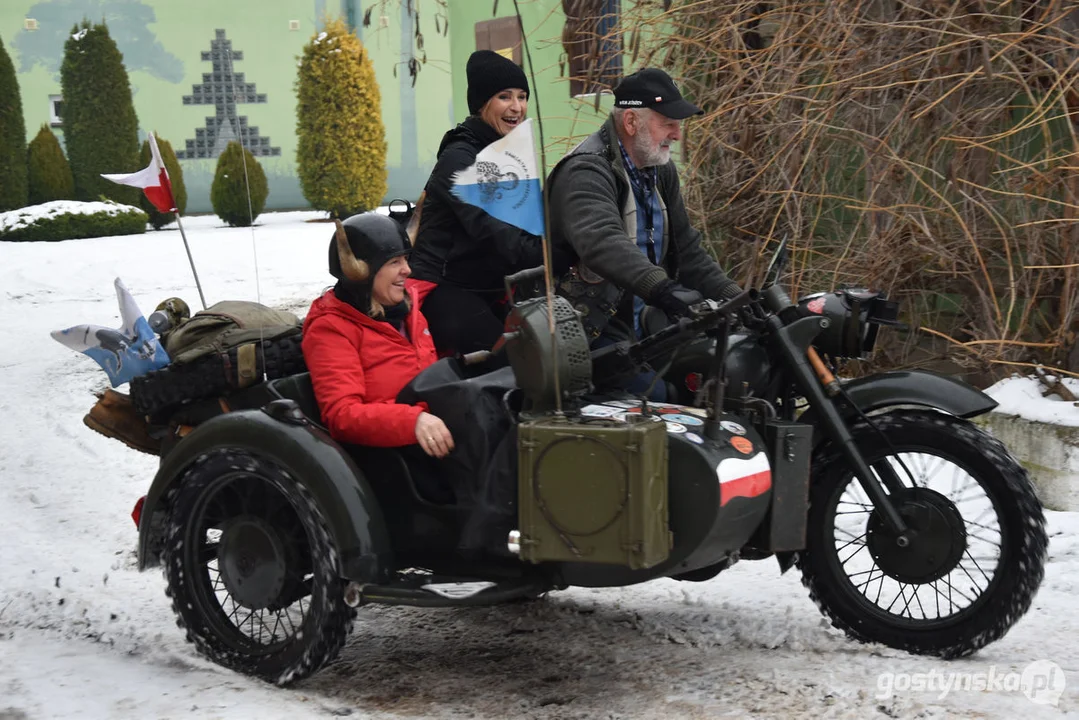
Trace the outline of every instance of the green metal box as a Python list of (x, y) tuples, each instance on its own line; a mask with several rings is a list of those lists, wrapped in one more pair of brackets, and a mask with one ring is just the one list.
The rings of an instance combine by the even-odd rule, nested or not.
[(653, 567), (668, 558), (672, 541), (669, 529), (668, 494), (668, 442), (665, 423), (656, 417), (628, 413), (617, 418), (582, 418), (551, 415), (523, 422), (518, 426), (520, 557), (528, 562), (567, 561), (616, 564), (635, 569)]

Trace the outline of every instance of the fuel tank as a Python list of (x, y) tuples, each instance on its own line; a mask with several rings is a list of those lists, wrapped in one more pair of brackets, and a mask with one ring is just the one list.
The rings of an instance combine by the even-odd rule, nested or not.
[[(652, 567), (639, 570), (613, 564), (566, 562), (549, 564), (566, 584), (596, 587), (628, 584), (681, 573), (715, 564), (743, 546), (767, 517), (772, 495), (772, 480), (766, 445), (758, 433), (735, 416), (725, 414), (717, 440), (704, 436), (704, 414), (702, 410), (674, 404), (649, 403), (650, 412), (659, 414), (665, 423), (668, 439), (668, 522), (672, 543), (666, 560)], [(582, 415), (618, 420), (642, 411), (638, 400), (611, 400), (593, 403), (582, 408)]]
[[(726, 393), (728, 398), (737, 399), (745, 395), (763, 391), (771, 372), (771, 361), (767, 350), (761, 345), (759, 336), (755, 334), (735, 333), (730, 336), (726, 361), (727, 388)], [(665, 378), (676, 391), (672, 401), (690, 405), (710, 367), (714, 356), (715, 339), (710, 337), (701, 337), (686, 347), (675, 359)]]

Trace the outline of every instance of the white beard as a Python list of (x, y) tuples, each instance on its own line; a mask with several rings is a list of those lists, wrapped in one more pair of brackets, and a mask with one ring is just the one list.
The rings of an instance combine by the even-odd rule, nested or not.
[(639, 167), (644, 168), (666, 165), (670, 160), (670, 147), (652, 146), (649, 139), (642, 133), (633, 136), (633, 146), (634, 152), (641, 161)]

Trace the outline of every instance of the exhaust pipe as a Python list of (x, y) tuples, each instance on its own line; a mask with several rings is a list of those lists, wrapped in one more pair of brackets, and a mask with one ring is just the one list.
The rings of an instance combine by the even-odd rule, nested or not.
[(363, 586), (355, 582), (349, 582), (344, 591), (344, 602), (351, 608), (355, 608), (362, 604), (363, 600)]

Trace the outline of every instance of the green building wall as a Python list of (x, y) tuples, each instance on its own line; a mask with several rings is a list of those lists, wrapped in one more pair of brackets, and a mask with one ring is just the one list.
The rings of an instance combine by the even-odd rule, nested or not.
[[(0, 5), (0, 32), (17, 70), (28, 134), (50, 119), (49, 95), (60, 95), (59, 70), (65, 41), (72, 27), (84, 18), (106, 21), (123, 55), (132, 85), (141, 134), (154, 130), (180, 152), (215, 113), (213, 105), (184, 103), (213, 67), (204, 57), (221, 29), (232, 46), (233, 68), (261, 101), (237, 104), (236, 111), (265, 141), (268, 154), (258, 156), (271, 184), (267, 209), (306, 208), (296, 175), (295, 90), (298, 57), (325, 17), (341, 16), (351, 21), (373, 59), (382, 97), (382, 113), (388, 145), (389, 198), (416, 199), (425, 183), (443, 133), (467, 115), (465, 63), (476, 46), (475, 24), (514, 14), (513, 2), (497, 2), (498, 15), (491, 15), (492, 3), (479, 0), (450, 0), (446, 9), (421, 1), (419, 22), (427, 58), (413, 84), (406, 64), (415, 43), (415, 30), (406, 2), (369, 0), (4, 0)], [(611, 103), (604, 95), (597, 113), (593, 96), (570, 98), (568, 80), (560, 75), (561, 37), (564, 21), (561, 0), (523, 0), (520, 5), (535, 77), (529, 115), (542, 118), (548, 167), (569, 148), (601, 124)], [(209, 191), (217, 159), (181, 159), (189, 195), (188, 213), (210, 212)], [(362, 18), (371, 9), (370, 26), (362, 27)], [(25, 28), (27, 18), (37, 21), (37, 29)], [(62, 140), (62, 126), (54, 129)]]

